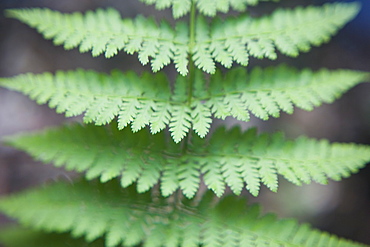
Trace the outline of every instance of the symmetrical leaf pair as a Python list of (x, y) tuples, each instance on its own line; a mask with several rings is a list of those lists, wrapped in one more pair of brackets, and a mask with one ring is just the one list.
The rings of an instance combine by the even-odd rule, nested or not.
[(242, 134), (238, 128), (227, 131), (222, 128), (217, 130), (209, 140), (200, 139), (195, 136), (191, 137), (187, 152), (183, 153), (182, 146), (175, 144), (163, 134), (152, 135), (144, 130), (134, 134), (129, 130), (118, 131), (115, 126), (108, 128), (102, 127), (73, 125), (36, 134), (26, 135), (8, 139), (9, 144), (27, 152), (37, 159), (46, 163), (52, 162), (57, 166), (63, 166), (70, 170), (85, 171), (88, 179), (99, 177), (101, 182), (106, 182), (112, 178), (121, 177), (121, 186), (126, 187), (136, 182), (138, 192), (142, 193), (148, 190), (160, 181), (160, 187), (163, 196), (169, 196), (180, 188), (186, 197), (191, 198), (195, 195), (199, 188), (202, 175), (205, 185), (220, 197), (224, 192), (227, 184), (235, 194), (240, 194), (246, 183), (246, 188), (256, 197), (262, 183), (274, 192), (278, 187), (278, 174), (283, 176), (294, 184), (309, 183), (313, 180), (326, 185), (328, 178), (338, 180), (355, 172), (365, 163), (370, 161), (370, 148), (365, 146), (349, 144), (330, 144), (326, 141), (317, 141), (302, 137), (294, 141), (286, 141), (280, 133), (272, 135), (256, 135), (254, 128)]
[[(259, 18), (253, 18), (246, 16), (233, 19), (217, 20), (210, 25), (201, 17), (197, 20), (194, 40), (189, 39), (189, 27), (184, 22), (178, 22), (175, 29), (165, 22), (158, 26), (153, 20), (139, 16), (134, 20), (121, 18), (118, 12), (112, 9), (89, 12), (84, 16), (78, 13), (68, 15), (45, 9), (35, 9), (11, 10), (7, 12), (9, 16), (16, 18), (35, 28), (48, 39), (53, 39), (55, 44), (63, 44), (66, 49), (78, 47), (82, 53), (91, 50), (94, 57), (104, 53), (107, 58), (115, 55), (120, 49), (129, 54), (138, 53), (139, 59), (144, 66), (151, 60), (152, 71), (157, 72), (173, 60), (178, 72), (183, 75), (188, 74), (188, 55), (190, 55), (196, 66), (208, 73), (215, 73), (215, 61), (220, 63), (227, 68), (231, 67), (234, 62), (246, 66), (250, 56), (273, 59), (277, 57), (275, 49), (288, 56), (297, 56), (300, 51), (308, 51), (312, 45), (318, 45), (327, 41), (340, 28), (357, 14), (359, 7), (356, 3), (347, 4), (335, 3), (319, 7), (298, 8), (294, 10), (278, 10), (270, 16)], [(156, 1), (157, 5), (163, 7), (180, 4), (179, 8), (183, 9), (183, 4), (190, 4), (191, 1)], [(198, 5), (201, 10), (210, 9), (210, 6), (219, 6), (213, 1), (198, 0)], [(258, 1), (224, 1), (218, 0), (217, 2), (238, 6), (249, 2), (253, 3)], [(148, 4), (155, 2), (147, 0)], [(213, 16), (214, 11), (208, 13)]]
[[(0, 209), (33, 229), (60, 233), (69, 232), (75, 237), (86, 237), (88, 244), (81, 244), (81, 239), (73, 240), (54, 233), (47, 236), (72, 246), (134, 246), (140, 244), (147, 246), (203, 246), (207, 247), (270, 246), (339, 246), (354, 247), (359, 245), (299, 225), (292, 221), (280, 221), (270, 215), (260, 218), (257, 207), (246, 207), (245, 202), (227, 196), (215, 204), (212, 193), (206, 193), (201, 200), (189, 200), (198, 193), (201, 181), (218, 196), (224, 195), (227, 185), (237, 196), (245, 188), (256, 197), (262, 184), (275, 192), (278, 187), (278, 174), (297, 185), (314, 181), (325, 184), (328, 179), (338, 180), (355, 172), (370, 160), (370, 147), (361, 145), (329, 143), (325, 140), (317, 141), (303, 137), (288, 142), (281, 133), (257, 135), (254, 128), (243, 133), (238, 129), (217, 129), (209, 138), (201, 139), (208, 133), (213, 116), (222, 119), (231, 116), (243, 121), (248, 121), (251, 113), (266, 121), (270, 116), (278, 117), (281, 111), (292, 113), (295, 106), (309, 111), (323, 103), (330, 103), (350, 88), (369, 78), (369, 73), (344, 70), (299, 71), (283, 66), (264, 69), (256, 68), (248, 72), (244, 69), (232, 69), (223, 75), (216, 68), (216, 62), (230, 69), (234, 62), (246, 66), (250, 57), (275, 59), (278, 52), (291, 56), (295, 56), (325, 42), (359, 11), (358, 3), (335, 3), (317, 7), (297, 8), (293, 10), (278, 10), (269, 16), (254, 19), (246, 15), (234, 18), (208, 20), (201, 16), (195, 18), (195, 10), (206, 16), (214, 16), (218, 11), (227, 12), (230, 8), (241, 12), (249, 5), (256, 5), (260, 0), (140, 0), (159, 9), (172, 7), (175, 19), (191, 12), (189, 25), (180, 21), (173, 27), (166, 22), (157, 23), (152, 19), (139, 16), (133, 20), (121, 18), (118, 12), (112, 9), (85, 13), (63, 14), (45, 9), (8, 10), (7, 14), (34, 27), (47, 38), (68, 49), (79, 47), (80, 52), (92, 51), (93, 57), (102, 54), (110, 58), (122, 50), (129, 54), (137, 53), (142, 65), (150, 63), (154, 73), (173, 62), (180, 75), (171, 83), (163, 73), (141, 75), (114, 71), (110, 75), (82, 70), (34, 75), (28, 74), (0, 80), (0, 85), (26, 94), (41, 104), (47, 103), (58, 112), (71, 116), (84, 114), (84, 122), (102, 125), (118, 121), (107, 126), (81, 125), (76, 124), (33, 134), (8, 138), (7, 143), (27, 152), (38, 160), (83, 173), (88, 180), (100, 177), (100, 181), (60, 183), (0, 200)], [(9, 242), (10, 247), (25, 246), (17, 234), (26, 234), (26, 245), (47, 246), (33, 231), (19, 230), (0, 234), (0, 241)], [(161, 131), (168, 126), (172, 139)], [(157, 183), (162, 197), (157, 194)], [(141, 129), (150, 125), (150, 131)], [(130, 124), (133, 131), (125, 127)]]
[(352, 87), (368, 78), (369, 73), (344, 70), (331, 71), (325, 70), (314, 72), (309, 70), (299, 71), (283, 66), (265, 69), (255, 68), (248, 74), (245, 69), (234, 69), (222, 76), (219, 72), (206, 79), (200, 71), (195, 80), (192, 98), (187, 97), (186, 81), (183, 77), (179, 76), (175, 84), (175, 89), (171, 93), (170, 83), (164, 74), (158, 73), (154, 75), (145, 72), (141, 77), (133, 73), (123, 73), (115, 71), (110, 75), (89, 71), (80, 70), (67, 72), (57, 72), (54, 76), (49, 73), (38, 75), (28, 74), (6, 79), (0, 79), (0, 85), (16, 90), (28, 95), (40, 104), (47, 103), (59, 113), (64, 113), (68, 116), (74, 116), (84, 113), (84, 119), (86, 123), (93, 122), (98, 125), (108, 124), (118, 115), (118, 128), (122, 129), (129, 124), (135, 133), (146, 125), (150, 125), (152, 134), (162, 131), (168, 124), (174, 140), (179, 143), (192, 127), (199, 136), (204, 137), (208, 132), (212, 121), (211, 116), (223, 119), (231, 116), (243, 121), (248, 121), (250, 117), (250, 112), (262, 119), (267, 120), (269, 116), (278, 117), (281, 110), (292, 114), (294, 106), (310, 111), (315, 106), (331, 102)]
[[(100, 241), (87, 246), (105, 246), (112, 247), (121, 244), (125, 246), (135, 246), (141, 243), (145, 246), (163, 246), (167, 247), (180, 246), (208, 246), (257, 246), (261, 247), (276, 246), (328, 247), (333, 246), (358, 247), (363, 245), (350, 242), (312, 229), (306, 225), (299, 226), (294, 220), (278, 220), (272, 215), (260, 216), (258, 207), (253, 206), (247, 207), (245, 201), (230, 197), (223, 198), (215, 207), (212, 196), (204, 196), (201, 202), (195, 206), (191, 200), (178, 203), (154, 197), (150, 193), (138, 194), (131, 188), (121, 190), (116, 180), (103, 185), (99, 183), (88, 183), (84, 181), (68, 185), (64, 183), (57, 184), (9, 198), (1, 202), (0, 208), (9, 214), (20, 219), (23, 224), (32, 226), (37, 229), (58, 232), (64, 232), (71, 231), (72, 236), (77, 237), (85, 236), (86, 240), (92, 241), (105, 235), (105, 245)], [(0, 240), (11, 238), (0, 234)], [(10, 243), (10, 247), (18, 247)]]

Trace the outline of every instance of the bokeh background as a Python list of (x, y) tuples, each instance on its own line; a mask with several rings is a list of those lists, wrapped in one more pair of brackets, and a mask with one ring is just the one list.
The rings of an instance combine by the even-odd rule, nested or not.
[[(141, 66), (136, 57), (122, 53), (108, 60), (103, 57), (92, 58), (89, 53), (81, 54), (76, 50), (65, 51), (62, 47), (54, 46), (51, 41), (46, 40), (34, 30), (18, 21), (4, 17), (4, 10), (10, 8), (46, 7), (63, 12), (85, 11), (98, 8), (113, 7), (119, 10), (123, 17), (133, 17), (140, 13), (146, 16), (155, 15), (159, 18), (163, 17), (173, 21), (169, 10), (158, 11), (135, 0), (0, 0), (0, 77), (8, 77), (28, 72), (38, 73), (81, 68), (107, 72), (113, 69), (143, 71), (151, 68)], [(339, 182), (331, 182), (326, 186), (314, 184), (300, 187), (293, 186), (281, 179), (278, 194), (264, 189), (259, 197), (253, 198), (246, 193), (251, 202), (260, 202), (265, 212), (273, 212), (282, 217), (296, 217), (302, 222), (308, 222), (320, 229), (354, 240), (370, 244), (370, 165), (352, 177)], [(271, 132), (281, 130), (289, 137), (293, 138), (302, 135), (317, 138), (324, 138), (337, 142), (350, 142), (370, 144), (370, 83), (363, 83), (350, 90), (332, 105), (324, 105), (311, 112), (297, 110), (291, 115), (282, 114), (282, 118), (263, 121), (255, 119), (246, 124), (229, 118), (225, 121), (216, 121), (216, 124), (241, 125), (243, 129), (258, 125), (259, 130)], [(276, 61), (260, 60), (252, 59), (250, 66), (266, 66), (284, 63), (301, 68), (307, 67), (315, 69), (324, 67), (332, 69), (340, 68), (370, 71), (370, 0), (363, 0), (360, 14), (328, 43), (294, 59), (282, 56)], [(79, 121), (79, 117), (68, 119), (45, 106), (39, 106), (23, 95), (0, 88), (0, 138), (17, 133), (41, 129), (70, 121)], [(69, 179), (75, 175), (48, 165), (44, 165), (34, 161), (24, 153), (0, 144), (0, 196), (12, 193), (50, 181)], [(313, 4), (318, 5), (331, 1), (315, 0), (283, 0), (279, 3), (264, 3), (249, 9), (253, 17), (272, 12), (277, 6), (288, 7)], [(0, 215), (0, 224), (5, 225), (12, 220)], [(169, 72), (174, 68), (170, 66), (165, 70)]]

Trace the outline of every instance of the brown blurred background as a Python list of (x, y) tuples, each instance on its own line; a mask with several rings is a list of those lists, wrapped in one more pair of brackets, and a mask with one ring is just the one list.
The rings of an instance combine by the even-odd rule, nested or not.
[[(34, 30), (18, 21), (4, 17), (4, 8), (46, 7), (64, 12), (84, 11), (109, 6), (118, 9), (124, 17), (134, 17), (138, 12), (146, 16), (153, 15), (172, 19), (170, 11), (157, 11), (135, 0), (0, 0), (0, 77), (7, 77), (28, 72), (40, 73), (47, 71), (65, 70), (81, 68), (108, 72), (113, 69), (142, 71), (150, 68), (141, 66), (136, 57), (122, 53), (108, 60), (103, 57), (92, 58), (89, 53), (81, 54), (76, 50), (65, 51), (62, 47), (55, 47), (51, 41), (46, 40)], [(281, 217), (296, 217), (303, 222), (308, 222), (320, 229), (348, 238), (365, 243), (370, 244), (370, 166), (363, 169), (357, 174), (340, 182), (331, 182), (326, 186), (312, 184), (307, 186), (297, 187), (288, 183), (281, 179), (279, 193), (273, 193), (263, 189), (260, 197), (250, 200), (261, 202), (265, 211), (278, 213)], [(332, 141), (370, 144), (370, 84), (364, 83), (353, 88), (333, 104), (320, 106), (311, 112), (296, 110), (293, 115), (283, 114), (281, 118), (264, 122), (256, 119), (247, 124), (230, 119), (225, 120), (228, 125), (241, 124), (245, 128), (256, 124), (261, 131), (270, 131), (283, 130), (288, 136), (293, 138), (303, 134), (315, 138), (325, 138)], [(286, 63), (300, 68), (309, 67), (315, 69), (323, 67), (332, 69), (341, 68), (370, 71), (370, 0), (362, 0), (363, 8), (359, 15), (328, 43), (294, 59), (282, 56), (277, 61), (259, 60), (253, 59), (250, 64), (264, 66)], [(78, 120), (78, 118), (68, 119), (45, 106), (39, 106), (23, 95), (0, 88), (0, 137), (26, 131), (36, 130), (70, 121)], [(72, 176), (65, 171), (35, 162), (29, 157), (21, 152), (5, 146), (0, 146), (0, 194), (7, 194), (48, 181), (63, 179)], [(298, 5), (321, 4), (330, 1), (316, 0), (282, 0), (280, 6), (289, 7)], [(250, 9), (252, 15), (258, 16), (264, 13), (270, 13), (278, 4), (265, 3)], [(1, 225), (10, 220), (1, 215)], [(226, 122), (217, 121), (218, 125)], [(168, 70), (174, 68), (169, 66)]]

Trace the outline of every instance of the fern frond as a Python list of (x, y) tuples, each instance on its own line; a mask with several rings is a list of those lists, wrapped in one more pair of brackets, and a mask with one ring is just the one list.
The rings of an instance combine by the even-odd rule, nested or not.
[(86, 171), (86, 178), (91, 179), (99, 177), (102, 183), (116, 177), (121, 177), (121, 186), (126, 187), (137, 181), (138, 191), (145, 192), (160, 180), (162, 195), (167, 196), (180, 188), (186, 196), (190, 198), (194, 196), (199, 187), (200, 180), (203, 175), (206, 186), (221, 197), (227, 184), (235, 194), (239, 194), (244, 186), (256, 197), (262, 183), (272, 191), (276, 191), (278, 187), (278, 173), (294, 184), (309, 183), (313, 181), (325, 184), (328, 179), (339, 180), (356, 172), (370, 160), (370, 148), (366, 146), (350, 144), (330, 144), (324, 140), (318, 141), (302, 137), (294, 141), (288, 141), (279, 133), (272, 135), (263, 134), (258, 136), (253, 129), (242, 134), (237, 128), (229, 131), (219, 128), (209, 140), (191, 137), (187, 152), (181, 150), (182, 145), (174, 144), (163, 134), (151, 135), (146, 129), (134, 134), (127, 128), (119, 132), (115, 126), (108, 128), (88, 125), (84, 127), (78, 124), (57, 129), (53, 129), (39, 134), (32, 134), (7, 138), (7, 144), (27, 152), (37, 159), (47, 163), (53, 162), (57, 166), (64, 166), (69, 170)]
[(196, 35), (195, 40), (195, 45), (192, 52), (193, 52), (193, 60), (195, 65), (199, 68), (208, 73), (213, 74), (215, 71), (215, 64), (212, 58), (211, 50), (209, 48), (207, 44), (210, 38), (209, 33), (209, 29), (205, 19), (200, 16), (197, 20), (196, 30), (195, 31)]
[[(119, 50), (123, 50), (129, 54), (138, 53), (138, 57), (143, 66), (150, 62), (154, 72), (158, 71), (170, 63), (171, 60), (175, 60), (176, 66), (181, 67), (183, 66), (177, 63), (176, 54), (182, 54), (185, 48), (187, 53), (187, 39), (182, 38), (184, 33), (178, 33), (167, 23), (163, 21), (159, 27), (154, 20), (139, 16), (133, 20), (129, 19), (122, 19), (118, 11), (111, 9), (104, 10), (100, 9), (94, 12), (89, 11), (84, 15), (80, 13), (65, 14), (47, 9), (35, 9), (21, 9), (7, 10), (7, 16), (18, 19), (36, 29), (43, 34), (46, 39), (52, 39), (56, 45), (64, 45), (64, 49), (71, 49), (79, 47), (80, 52), (86, 52), (91, 50), (93, 56), (98, 56), (102, 54), (109, 58), (117, 54)], [(183, 68), (178, 68), (179, 73), (186, 74)]]
[[(71, 231), (73, 235), (85, 236), (87, 243), (104, 236), (106, 240), (106, 246), (132, 246), (142, 243), (146, 246), (166, 246), (170, 242), (174, 242), (178, 246), (196, 246), (200, 245), (209, 246), (276, 246), (327, 247), (329, 241), (334, 246), (358, 247), (363, 245), (346, 240), (312, 229), (307, 225), (299, 225), (293, 220), (279, 220), (273, 215), (261, 216), (258, 206), (247, 206), (245, 200), (229, 197), (224, 198), (215, 205), (212, 196), (206, 195), (198, 205), (194, 206), (192, 201), (185, 201), (181, 204), (170, 204), (163, 198), (152, 199), (150, 193), (138, 194), (132, 188), (120, 189), (118, 181), (113, 181), (103, 185), (99, 183), (82, 181), (71, 184), (60, 183), (21, 193), (0, 201), (0, 209), (10, 216), (16, 218), (23, 224), (39, 230), (55, 232), (64, 232)], [(95, 231), (96, 225), (102, 228), (100, 232)]]
[(7, 247), (41, 247), (64, 247), (68, 246), (89, 247), (104, 247), (104, 239), (98, 239), (92, 242), (87, 242), (82, 238), (72, 238), (69, 234), (65, 233), (61, 234), (55, 233), (47, 233), (28, 229), (19, 227), (13, 227), (6, 229), (2, 228), (0, 232), (0, 243)]
[(256, 5), (260, 2), (272, 1), (276, 2), (279, 0), (139, 0), (142, 2), (152, 5), (154, 4), (157, 9), (160, 10), (172, 7), (172, 11), (174, 18), (179, 18), (185, 15), (190, 11), (192, 3), (196, 5), (197, 9), (203, 14), (207, 16), (215, 16), (218, 11), (225, 13), (232, 9), (238, 11), (245, 11), (247, 8), (247, 6), (252, 6)]
[(153, 133), (161, 131), (170, 121), (176, 123), (181, 120), (176, 118), (177, 108), (173, 106), (177, 102), (174, 100), (170, 101), (171, 93), (168, 81), (164, 74), (158, 73), (154, 75), (145, 72), (141, 77), (132, 72), (124, 74), (115, 70), (111, 75), (102, 74), (92, 71), (76, 70), (78, 71), (58, 72), (53, 76), (49, 73), (38, 75), (27, 74), (8, 79), (1, 79), (0, 84), (14, 90), (21, 91), (29, 96), (40, 104), (49, 103), (49, 107), (55, 107), (58, 113), (65, 113), (66, 116), (75, 116), (84, 113), (84, 120), (86, 123), (93, 122), (98, 125), (102, 125), (111, 122), (117, 115), (120, 130), (130, 123), (134, 133), (147, 125), (151, 125)]
[(161, 73), (153, 74), (145, 73), (140, 77), (133, 73), (123, 73), (115, 71), (110, 75), (81, 70), (65, 72), (58, 72), (54, 75), (47, 73), (37, 75), (29, 74), (21, 75), (11, 78), (0, 78), (0, 85), (26, 94), (40, 104), (47, 103), (59, 113), (63, 113), (67, 116), (74, 116), (84, 113), (84, 121), (88, 123), (93, 122), (97, 125), (102, 125), (110, 122), (118, 116), (118, 128), (121, 129), (130, 124), (135, 133), (149, 124), (153, 134), (157, 133), (162, 130), (168, 125), (175, 142), (181, 141), (191, 128), (200, 136), (204, 137), (208, 132), (212, 121), (211, 115), (223, 119), (230, 115), (242, 121), (248, 121), (251, 113), (260, 118), (266, 120), (271, 116), (278, 117), (281, 110), (292, 114), (294, 106), (307, 110), (311, 110), (323, 103), (330, 103), (353, 86), (368, 79), (369, 74), (365, 72), (342, 70), (333, 71), (323, 70), (316, 72), (308, 70), (299, 71), (285, 66), (263, 69), (255, 68), (249, 73), (244, 69), (234, 69), (227, 73), (224, 78), (219, 72), (207, 79), (198, 72), (191, 106), (188, 103), (186, 79), (178, 75), (173, 95), (169, 87), (170, 81)]
[[(317, 46), (329, 40), (335, 33), (358, 13), (360, 6), (356, 3), (333, 3), (318, 7), (297, 8), (293, 10), (277, 10), (270, 16), (255, 19), (248, 16), (219, 21), (215, 21), (210, 28), (203, 18), (199, 18), (196, 25), (195, 40), (189, 41), (189, 28), (187, 24), (179, 22), (174, 30), (169, 24), (164, 22), (159, 27), (153, 19), (148, 19), (140, 16), (133, 20), (121, 18), (118, 12), (112, 9), (103, 10), (99, 9), (95, 12), (64, 14), (46, 9), (32, 9), (8, 10), (7, 15), (17, 19), (35, 28), (48, 39), (53, 39), (55, 44), (59, 45), (63, 44), (66, 49), (79, 48), (81, 52), (92, 51), (93, 57), (104, 53), (106, 57), (111, 57), (122, 50), (129, 54), (137, 52), (140, 62), (144, 65), (151, 62), (152, 70), (156, 72), (173, 61), (180, 75), (187, 75), (188, 55), (192, 57), (197, 67), (208, 73), (215, 73), (215, 62), (219, 62), (227, 68), (231, 66), (233, 61), (244, 66), (248, 64), (249, 56), (274, 59), (277, 57), (275, 49), (288, 56), (296, 56), (301, 52), (309, 51), (311, 46)], [(197, 0), (196, 4), (205, 14), (214, 15), (218, 9), (228, 11), (229, 5), (237, 9), (243, 9), (245, 5), (249, 3), (254, 4), (258, 2), (254, 0)], [(180, 10), (173, 10), (180, 15), (186, 13), (192, 1), (176, 0), (141, 0), (147, 3), (155, 3), (157, 7), (162, 8), (176, 5)]]
[(369, 74), (365, 72), (361, 72), (345, 70), (330, 71), (325, 69), (315, 72), (306, 69), (301, 71), (285, 66), (278, 66), (264, 69), (259, 68), (255, 68), (249, 73), (244, 69), (241, 68), (230, 70), (223, 78), (220, 73), (210, 76), (209, 85), (210, 96), (198, 99), (205, 101), (205, 105), (207, 105), (215, 116), (223, 119), (228, 116), (232, 116), (243, 121), (249, 121), (249, 112), (266, 121), (270, 116), (278, 117), (281, 111), (292, 114), (295, 106), (305, 110), (311, 110), (315, 107), (319, 106), (323, 103), (331, 103), (342, 94), (360, 82), (369, 80)]
[[(207, 51), (215, 61), (219, 62), (228, 69), (233, 61), (244, 66), (248, 65), (248, 57), (252, 56), (260, 59), (264, 58), (268, 58), (273, 60), (277, 58), (276, 50), (278, 50), (283, 54), (295, 57), (301, 52), (307, 52), (313, 46), (318, 46), (328, 41), (332, 36), (358, 13), (360, 6), (356, 3), (332, 3), (319, 7), (312, 6), (304, 8), (300, 7), (292, 10), (279, 9), (272, 13), (271, 15), (259, 18), (251, 18), (250, 16), (228, 19), (221, 21), (216, 21), (210, 26), (205, 26), (204, 30), (211, 30), (210, 38), (201, 42), (198, 41), (197, 46), (204, 48), (200, 51), (195, 50), (195, 54), (202, 54), (202, 52)], [(203, 63), (199, 64), (197, 68), (204, 68), (209, 62), (208, 60)], [(205, 71), (212, 73), (212, 71)]]

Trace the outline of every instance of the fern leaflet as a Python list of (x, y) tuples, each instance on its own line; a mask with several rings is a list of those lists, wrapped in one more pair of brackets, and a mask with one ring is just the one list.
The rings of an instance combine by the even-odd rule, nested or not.
[[(122, 129), (129, 124), (135, 133), (149, 124), (153, 134), (162, 130), (168, 125), (175, 142), (179, 142), (192, 128), (199, 136), (204, 137), (208, 132), (212, 121), (211, 115), (222, 119), (231, 116), (243, 121), (248, 121), (251, 113), (260, 118), (266, 120), (271, 116), (278, 117), (281, 111), (293, 113), (293, 105), (309, 111), (323, 103), (330, 103), (350, 88), (359, 83), (368, 79), (369, 73), (362, 72), (341, 70), (333, 71), (322, 70), (315, 73), (309, 70), (298, 71), (284, 66), (279, 67), (263, 69), (255, 68), (249, 73), (244, 69), (232, 69), (223, 78), (219, 72), (209, 78), (198, 76), (197, 83), (204, 86), (193, 85), (196, 92), (191, 99), (192, 104), (189, 108), (186, 87), (186, 81), (184, 77), (178, 76), (173, 95), (170, 91), (168, 79), (161, 73), (153, 75), (145, 73), (140, 77), (133, 73), (123, 73), (115, 71), (110, 75), (81, 70), (65, 72), (57, 72), (54, 76), (49, 73), (38, 75), (27, 74), (14, 77), (0, 79), (0, 85), (15, 90), (23, 92), (40, 104), (48, 103), (50, 107), (55, 107), (57, 112), (64, 113), (68, 116), (74, 116), (84, 113), (84, 121), (88, 123), (93, 122), (97, 125), (102, 125), (110, 122), (118, 116), (118, 128)], [(209, 85), (208, 89), (204, 88), (205, 83)], [(198, 92), (201, 87), (204, 93)]]
[[(354, 247), (363, 245), (352, 242), (312, 229), (306, 225), (298, 225), (294, 220), (279, 220), (273, 215), (260, 216), (258, 206), (246, 206), (245, 201), (231, 197), (225, 197), (215, 206), (211, 196), (206, 195), (198, 205), (194, 206), (192, 202), (186, 200), (179, 205), (169, 203), (163, 198), (152, 199), (150, 193), (138, 194), (131, 188), (121, 189), (118, 182), (114, 181), (104, 184), (83, 181), (72, 184), (60, 183), (25, 192), (0, 201), (0, 209), (10, 216), (18, 219), (22, 223), (31, 226), (36, 229), (57, 232), (71, 231), (74, 236), (85, 236), (87, 243), (106, 235), (105, 246), (115, 246), (119, 244), (123, 246), (132, 246), (142, 243), (146, 246), (168, 246), (169, 242), (176, 243), (176, 246), (188, 246), (189, 242), (193, 242), (196, 246), (202, 244), (206, 246), (245, 246), (246, 241), (249, 245), (258, 246), (297, 246), (304, 247), (319, 246), (327, 247), (329, 240), (332, 245)], [(29, 207), (23, 207), (26, 203)]]
[(170, 113), (177, 109), (171, 110), (176, 101), (170, 101), (171, 94), (166, 77), (161, 73), (154, 75), (146, 73), (140, 77), (132, 72), (126, 74), (116, 71), (109, 76), (92, 71), (76, 70), (78, 71), (58, 72), (53, 77), (48, 73), (37, 75), (27, 74), (7, 81), (3, 79), (2, 83), (7, 85), (11, 88), (22, 91), (41, 104), (48, 102), (50, 107), (55, 107), (58, 113), (64, 112), (68, 116), (75, 116), (84, 112), (84, 120), (86, 123), (93, 122), (98, 125), (102, 125), (111, 122), (117, 115), (120, 130), (129, 124), (135, 132), (147, 125), (151, 125), (154, 134), (160, 131), (167, 125), (172, 118)]
[(98, 239), (92, 242), (87, 242), (82, 238), (72, 238), (69, 234), (65, 233), (61, 234), (55, 233), (47, 233), (24, 228), (16, 227), (12, 227), (7, 229), (2, 229), (0, 233), (0, 243), (4, 244), (4, 246), (11, 247), (25, 247), (23, 246), (32, 247), (63, 247), (68, 246), (91, 247), (104, 247), (104, 239)]
[[(121, 18), (118, 12), (112, 9), (103, 10), (99, 9), (95, 12), (64, 14), (46, 9), (32, 9), (8, 10), (8, 16), (15, 18), (35, 28), (48, 39), (53, 39), (55, 44), (59, 45), (63, 44), (66, 49), (79, 48), (81, 52), (92, 51), (93, 57), (104, 53), (106, 57), (112, 57), (122, 50), (129, 54), (137, 52), (140, 62), (144, 65), (150, 62), (155, 73), (173, 61), (180, 75), (187, 75), (188, 54), (192, 56), (196, 66), (208, 73), (215, 73), (215, 61), (229, 68), (234, 61), (244, 66), (248, 65), (248, 56), (275, 59), (277, 55), (275, 49), (288, 56), (297, 56), (300, 51), (308, 51), (312, 45), (317, 46), (325, 42), (358, 13), (360, 6), (356, 3), (333, 3), (318, 7), (297, 8), (293, 10), (277, 10), (270, 16), (255, 19), (247, 16), (213, 22), (210, 28), (203, 18), (198, 18), (196, 29), (196, 40), (189, 40), (189, 27), (184, 22), (177, 22), (175, 29), (163, 21), (159, 27), (153, 19), (149, 19), (139, 16), (134, 20)], [(203, 0), (198, 0), (197, 5), (204, 14), (214, 15), (217, 10), (227, 11), (230, 5), (237, 9), (243, 9), (246, 4), (259, 2), (252, 0), (219, 0), (215, 1)], [(180, 15), (188, 12), (186, 5), (191, 5), (190, 1), (169, 0), (165, 1), (142, 0), (148, 3), (155, 3), (159, 9), (171, 6), (178, 6), (183, 11), (173, 10)], [(189, 43), (196, 43), (195, 47)]]
[[(47, 9), (28, 9), (8, 10), (6, 15), (20, 20), (35, 28), (48, 39), (53, 39), (56, 45), (64, 45), (65, 50), (79, 47), (80, 52), (86, 52), (91, 50), (93, 56), (98, 56), (102, 54), (109, 58), (117, 54), (119, 50), (123, 50), (129, 54), (138, 53), (138, 58), (143, 65), (148, 64), (151, 58), (151, 65), (154, 72), (158, 71), (175, 59), (175, 54), (183, 54), (184, 49), (187, 45), (187, 39), (183, 39), (183, 33), (177, 34), (169, 24), (163, 21), (159, 27), (153, 19), (149, 19), (139, 16), (133, 20), (129, 19), (122, 19), (117, 11), (113, 9), (104, 10), (100, 9), (94, 12), (90, 11), (83, 15), (80, 13), (64, 14)], [(186, 71), (180, 65), (177, 70), (182, 74), (186, 74)], [(180, 23), (177, 25), (184, 25)]]
[[(265, 69), (255, 68), (248, 74), (245, 69), (236, 69), (230, 70), (223, 79), (220, 74), (216, 74), (210, 78), (210, 96), (199, 100), (208, 100), (205, 104), (209, 106), (214, 114), (223, 118), (230, 115), (240, 120), (245, 121), (249, 119), (249, 111), (259, 118), (266, 120), (271, 116), (275, 117), (279, 116), (280, 111), (284, 111), (290, 114), (293, 113), (293, 105), (306, 110), (312, 110), (314, 106), (318, 106), (324, 103), (331, 103), (345, 91), (355, 85), (359, 81), (365, 81), (369, 79), (369, 74), (360, 72), (341, 70), (334, 71), (322, 70), (315, 72), (308, 70), (299, 71), (285, 66), (277, 66), (279, 67)], [(225, 107), (229, 109), (227, 114), (225, 114)]]
[(128, 129), (119, 132), (114, 125), (109, 128), (89, 125), (85, 127), (78, 124), (57, 129), (53, 129), (40, 134), (33, 134), (8, 138), (7, 143), (30, 154), (37, 159), (46, 163), (54, 162), (56, 166), (64, 166), (69, 170), (86, 171), (86, 178), (91, 179), (99, 177), (102, 183), (116, 177), (121, 177), (121, 186), (126, 187), (137, 181), (138, 191), (143, 192), (148, 190), (160, 180), (162, 195), (167, 196), (180, 188), (189, 199), (194, 196), (199, 187), (200, 179), (203, 174), (206, 186), (221, 197), (227, 184), (235, 194), (239, 194), (244, 186), (256, 197), (262, 183), (275, 192), (278, 187), (277, 174), (283, 175), (287, 180), (298, 185), (313, 181), (326, 184), (328, 179), (338, 180), (356, 172), (370, 160), (370, 149), (366, 146), (350, 144), (330, 144), (324, 140), (318, 141), (302, 137), (294, 141), (288, 141), (279, 133), (270, 136), (266, 134), (257, 136), (253, 129), (242, 134), (237, 128), (230, 131), (219, 128), (209, 140), (193, 137), (186, 153), (181, 150), (181, 145), (175, 145), (163, 134), (151, 135), (146, 129), (134, 134)]
[[(268, 58), (273, 60), (277, 58), (275, 48), (283, 54), (290, 56), (296, 56), (301, 52), (307, 52), (312, 45), (317, 46), (329, 40), (338, 30), (355, 16), (359, 10), (359, 5), (355, 3), (346, 4), (341, 3), (327, 4), (321, 7), (317, 7), (297, 8), (293, 10), (288, 10), (278, 9), (269, 16), (254, 19), (249, 16), (229, 19), (222, 21), (216, 21), (209, 27), (205, 25), (203, 32), (211, 30), (210, 38), (198, 43), (197, 45), (204, 48), (200, 52), (208, 51), (212, 54), (211, 58), (229, 68), (232, 60), (245, 67), (248, 63), (248, 56), (252, 56), (258, 58)], [(208, 60), (198, 65), (199, 68), (212, 66)]]
[(172, 7), (172, 10), (174, 18), (178, 18), (183, 16), (189, 12), (192, 4), (195, 4), (199, 11), (203, 14), (209, 16), (215, 16), (218, 11), (225, 13), (232, 9), (238, 11), (245, 11), (248, 5), (257, 5), (261, 1), (279, 1), (277, 0), (139, 0), (147, 4), (155, 4), (155, 7), (160, 10), (167, 8)]

